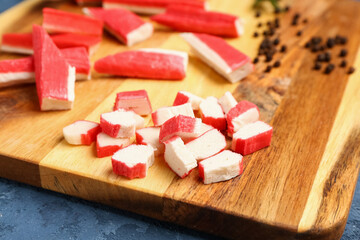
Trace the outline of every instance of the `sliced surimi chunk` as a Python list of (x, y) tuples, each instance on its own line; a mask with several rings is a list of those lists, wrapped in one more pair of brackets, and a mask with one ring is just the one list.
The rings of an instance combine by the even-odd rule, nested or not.
[(159, 137), (160, 142), (166, 141), (174, 136), (178, 136), (185, 142), (193, 139), (214, 128), (210, 126), (202, 123), (201, 119), (197, 118), (190, 117), (188, 116), (178, 115), (166, 121), (161, 127)]
[(96, 140), (96, 145), (97, 157), (100, 158), (110, 156), (114, 154), (117, 151), (122, 148), (129, 146), (132, 142), (130, 138), (113, 138), (102, 132), (97, 135)]
[(239, 153), (243, 155), (247, 155), (266, 147), (270, 145), (273, 130), (271, 126), (261, 121), (256, 121), (256, 122), (248, 124), (243, 127), (237, 132), (233, 136), (232, 146), (232, 150)]
[(147, 93), (146, 90), (137, 90), (135, 91), (131, 91), (121, 92), (117, 93), (115, 104), (113, 110), (121, 109), (131, 110), (140, 115), (147, 115), (152, 113), (152, 109), (150, 101)]
[(140, 129), (144, 127), (145, 126), (145, 122), (144, 118), (134, 112), (134, 111), (120, 108), (115, 111), (128, 112), (132, 114), (135, 121), (135, 129)]
[(233, 47), (227, 43), (224, 39), (218, 37), (205, 34), (187, 33), (183, 33), (182, 36), (191, 46), (195, 54), (203, 61), (229, 81), (233, 83), (239, 81), (244, 78), (251, 73), (254, 69), (253, 65), (250, 58), (246, 55)]
[(95, 141), (97, 135), (101, 130), (101, 129), (98, 123), (93, 122), (89, 121), (81, 120), (73, 123), (63, 128), (63, 134), (65, 139), (69, 144), (76, 145), (91, 145), (91, 143)]
[(183, 178), (187, 176), (193, 169), (197, 167), (197, 162), (196, 160), (190, 151), (185, 147), (184, 143), (181, 139), (181, 138), (176, 136), (164, 142), (165, 146), (165, 151), (164, 155), (165, 161), (172, 171), (174, 171), (179, 177)]
[(72, 108), (75, 95), (74, 91), (75, 73), (75, 68), (70, 66), (59, 50), (55, 45), (49, 36), (41, 26), (33, 25), (34, 60), (37, 91), (41, 109), (42, 111), (51, 110), (64, 110)]
[(151, 20), (171, 28), (177, 31), (184, 32), (192, 32), (205, 33), (209, 34), (222, 36), (227, 37), (237, 37), (243, 34), (244, 29), (242, 21), (236, 16), (224, 13), (217, 12), (211, 11), (205, 11), (202, 9), (187, 7), (169, 6), (166, 11), (166, 12), (158, 15), (152, 16)]
[(125, 8), (133, 12), (141, 14), (146, 14), (150, 15), (157, 14), (165, 12), (166, 8), (170, 5), (175, 4), (180, 7), (192, 7), (202, 9), (207, 9), (207, 5), (205, 1), (201, 0), (159, 0), (155, 1), (141, 0), (103, 0), (103, 8)]
[(118, 175), (126, 177), (130, 179), (136, 178), (142, 178), (146, 177), (148, 168), (151, 167), (154, 161), (154, 151), (152, 147), (147, 145), (137, 145), (133, 144), (117, 151), (112, 157), (112, 162), (113, 172)]
[(71, 66), (75, 67), (76, 71), (76, 80), (89, 80), (90, 78), (90, 71), (91, 69), (89, 56), (85, 48), (83, 47), (74, 47), (72, 48), (68, 48), (62, 49), (60, 50), (62, 54), (67, 61)]
[(87, 51), (90, 56), (94, 54), (100, 43), (102, 39), (101, 36), (92, 35), (88, 35), (71, 33), (63, 33), (65, 34), (60, 34), (52, 35), (51, 37), (54, 42), (57, 46), (57, 47), (61, 49), (64, 48), (81, 47), (85, 47)]
[(174, 101), (173, 106), (175, 106), (187, 103), (191, 103), (193, 110), (199, 110), (199, 106), (200, 104), (204, 99), (186, 91), (179, 91)]
[(155, 152), (154, 152), (156, 157), (164, 153), (164, 148), (165, 148), (164, 144), (159, 141), (160, 127), (146, 127), (148, 128), (144, 128), (136, 130), (136, 142), (139, 144), (149, 145), (153, 147)]
[(73, 33), (95, 35), (102, 35), (102, 31), (103, 25), (102, 21), (93, 18), (78, 14), (59, 10), (50, 8), (43, 8), (43, 27), (50, 33)]
[(259, 115), (260, 115), (258, 107), (254, 104), (245, 100), (241, 101), (234, 107), (229, 111), (226, 117), (227, 125), (228, 123), (228, 134), (231, 135), (236, 132), (240, 129), (247, 124), (252, 123), (258, 120), (259, 120)]
[(175, 116), (182, 115), (192, 117), (194, 118), (195, 116), (190, 103), (186, 103), (178, 106), (167, 107), (163, 107), (156, 110), (156, 111), (152, 113), (152, 119), (155, 126), (160, 126), (166, 122), (168, 120), (174, 117)]
[(141, 42), (147, 39), (152, 35), (153, 31), (153, 26), (151, 23), (147, 23), (135, 14), (126, 9), (122, 9), (118, 8), (114, 9), (92, 8), (84, 8), (83, 10), (86, 15), (93, 17), (104, 22), (105, 29), (126, 45), (131, 46), (139, 42)]
[(125, 77), (129, 77), (149, 79), (157, 79), (180, 80), (185, 78), (188, 59), (187, 53), (173, 50), (155, 49), (138, 49), (140, 50), (127, 51), (108, 56), (97, 61), (95, 63), (94, 67), (97, 72), (101, 73)]
[(214, 97), (209, 97), (202, 101), (202, 102), (199, 107), (202, 120), (204, 123), (210, 125), (219, 130), (225, 130), (226, 128), (226, 120), (225, 116), (221, 107), (218, 103), (218, 100)]
[(26, 58), (17, 59), (9, 60), (4, 60), (0, 61), (0, 87), (3, 87), (16, 85), (26, 83), (35, 83), (34, 62), (32, 57), (28, 57)]
[(16, 53), (25, 54), (29, 54), (29, 55), (33, 54), (32, 33), (8, 33), (2, 35), (1, 51), (6, 52)]
[(231, 93), (227, 91), (221, 98), (219, 98), (218, 102), (222, 108), (225, 115), (231, 110), (229, 109), (231, 109), (237, 105), (237, 101), (236, 100)]
[(136, 123), (133, 112), (119, 111), (115, 111), (113, 112), (105, 113), (101, 114), (100, 120), (100, 124), (102, 131), (112, 137), (117, 138), (129, 138), (134, 136), (135, 135)]
[(199, 164), (199, 175), (201, 179), (203, 179), (204, 184), (208, 184), (228, 180), (242, 174), (243, 170), (243, 164), (242, 162), (243, 156), (228, 150), (225, 150), (220, 153), (202, 161)]
[(208, 131), (202, 135), (195, 139), (187, 143), (186, 146), (190, 151), (194, 155), (195, 159), (200, 160), (204, 159), (216, 154), (221, 151), (225, 149), (227, 145), (226, 142), (225, 136), (220, 132), (216, 129), (215, 129)]

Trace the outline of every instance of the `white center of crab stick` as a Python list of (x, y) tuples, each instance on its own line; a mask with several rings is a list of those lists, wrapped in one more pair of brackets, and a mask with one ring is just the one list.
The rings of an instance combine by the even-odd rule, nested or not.
[(225, 116), (221, 107), (218, 103), (218, 100), (214, 97), (209, 97), (202, 101), (202, 102), (199, 107), (200, 109), (201, 117), (203, 122), (216, 128), (220, 130), (225, 130), (226, 128), (226, 120)]
[(117, 138), (126, 138), (134, 136), (135, 134), (136, 123), (133, 112), (119, 111), (115, 111), (113, 112), (112, 112), (101, 114), (101, 118), (100, 125), (102, 129), (102, 131), (112, 137)]
[(187, 103), (182, 105), (169, 107), (165, 107), (157, 109), (156, 111), (152, 113), (152, 119), (155, 126), (160, 126), (163, 124), (168, 120), (176, 116), (181, 115), (193, 117), (195, 117), (193, 110), (190, 103)]
[(0, 87), (5, 86), (15, 85), (19, 83), (34, 83), (35, 81), (35, 73), (33, 72), (16, 72), (12, 73), (0, 73)]
[(208, 131), (202, 135), (195, 139), (187, 143), (186, 146), (190, 151), (194, 155), (195, 159), (200, 160), (207, 158), (225, 149), (227, 145), (226, 140), (224, 135), (216, 129), (215, 129)]
[(187, 176), (191, 171), (193, 169), (198, 166), (197, 165), (197, 161), (196, 160), (190, 151), (185, 147), (184, 143), (181, 139), (181, 138), (176, 136), (172, 138), (165, 142), (165, 152), (164, 156), (165, 160), (168, 165), (179, 177), (183, 178)]
[(160, 127), (146, 127), (148, 128), (144, 128), (136, 130), (136, 142), (139, 144), (149, 145), (153, 147), (155, 152), (155, 156), (159, 156), (159, 155), (164, 153), (164, 144), (159, 142)]
[(199, 175), (203, 180), (205, 185), (206, 184), (228, 180), (237, 176), (241, 174), (243, 170), (242, 163), (243, 156), (228, 150), (225, 150), (220, 153), (202, 161), (199, 164)]
[(153, 25), (149, 23), (148, 23), (143, 24), (143, 25), (129, 33), (128, 32), (127, 39), (127, 46), (131, 46), (137, 43), (149, 38), (152, 35), (153, 31)]
[(11, 46), (2, 44), (0, 48), (2, 50), (0, 51), (14, 53), (27, 54), (32, 55), (34, 53), (33, 49), (24, 48), (24, 47)]
[(264, 132), (268, 131), (272, 129), (272, 127), (265, 123), (261, 121), (256, 121), (256, 122), (248, 124), (233, 135), (234, 138), (245, 139), (243, 140), (248, 139), (257, 135)]
[(77, 121), (63, 128), (63, 134), (66, 141), (70, 144), (77, 145), (86, 144), (84, 141), (84, 137), (87, 135), (95, 135), (93, 136), (88, 136), (91, 138), (95, 139), (95, 138), (97, 134), (100, 129), (99, 124), (94, 122), (88, 121)]
[(227, 91), (221, 98), (219, 98), (218, 102), (221, 106), (223, 110), (223, 111), (226, 115), (230, 110), (232, 108), (236, 106), (237, 105), (237, 101), (236, 100), (231, 93)]
[(99, 158), (113, 155), (115, 152), (122, 148), (129, 146), (132, 142), (130, 138), (113, 138), (102, 132), (97, 135), (97, 140), (96, 138), (97, 143), (96, 147), (97, 153), (97, 157), (99, 157)]

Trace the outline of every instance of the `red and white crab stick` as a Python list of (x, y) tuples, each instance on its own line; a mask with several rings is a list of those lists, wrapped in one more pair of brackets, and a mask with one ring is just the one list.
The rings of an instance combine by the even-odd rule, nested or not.
[(207, 9), (207, 5), (206, 1), (200, 0), (144, 0), (103, 0), (103, 8), (125, 8), (133, 12), (141, 14), (146, 14), (150, 15), (162, 13), (166, 10), (167, 7), (174, 4), (180, 7), (189, 7), (203, 9)]
[(210, 125), (219, 130), (225, 130), (226, 128), (226, 120), (225, 116), (221, 107), (218, 103), (218, 100), (214, 97), (211, 96), (202, 101), (199, 107), (202, 120), (204, 123)]
[(32, 55), (33, 53), (32, 33), (8, 33), (2, 35), (2, 41), (0, 49), (3, 52), (17, 53), (24, 54)]
[(180, 34), (190, 45), (197, 56), (208, 65), (229, 81), (233, 83), (237, 82), (249, 75), (254, 69), (251, 59), (246, 55), (233, 47), (227, 43), (224, 39), (206, 34), (188, 33)]
[(126, 9), (114, 9), (92, 8), (84, 8), (83, 12), (87, 15), (102, 21), (104, 22), (104, 26), (106, 30), (117, 38), (121, 42), (128, 46), (131, 46), (139, 42), (141, 42), (151, 37), (153, 30), (153, 25), (143, 20), (135, 14)]
[(33, 83), (35, 82), (35, 78), (34, 65), (33, 57), (29, 57), (25, 58), (8, 60), (4, 60), (0, 61), (0, 87), (4, 87), (22, 84), (27, 83)]
[(165, 146), (164, 145), (164, 144), (159, 141), (160, 127), (145, 127), (147, 128), (143, 128), (136, 130), (136, 141), (138, 144), (149, 145), (153, 147), (155, 152), (154, 151), (155, 156), (158, 156), (164, 153)]
[(147, 93), (146, 90), (138, 90), (134, 91), (131, 91), (119, 92), (116, 97), (115, 104), (113, 109), (114, 111), (120, 109), (132, 110), (133, 111), (137, 114), (142, 115), (147, 115), (152, 113), (152, 109), (150, 101)]
[(132, 142), (130, 138), (113, 138), (102, 132), (97, 135), (96, 140), (96, 145), (97, 157), (100, 158), (110, 156), (114, 154), (117, 151), (122, 148), (129, 146)]
[(163, 107), (158, 109), (154, 112), (152, 114), (152, 120), (155, 126), (159, 126), (163, 125), (166, 121), (176, 116), (181, 115), (187, 116), (195, 118), (195, 116), (190, 103), (186, 103), (181, 105), (168, 107)]
[(204, 99), (193, 94), (189, 92), (185, 91), (179, 91), (177, 94), (173, 104), (173, 106), (175, 106), (187, 103), (191, 103), (191, 105), (194, 111), (195, 111), (199, 110), (199, 106), (200, 104)]
[(90, 121), (83, 120), (79, 120), (63, 128), (63, 134), (65, 139), (69, 144), (76, 145), (89, 145), (96, 140), (96, 137), (101, 130), (100, 126), (98, 123)]

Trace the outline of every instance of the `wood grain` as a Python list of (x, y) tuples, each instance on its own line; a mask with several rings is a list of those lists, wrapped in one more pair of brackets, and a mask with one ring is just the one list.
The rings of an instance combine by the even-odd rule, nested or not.
[[(239, 84), (231, 84), (190, 53), (186, 80), (177, 82), (135, 79), (107, 78), (94, 72), (92, 81), (77, 82), (75, 106), (73, 111), (40, 113), (38, 107), (35, 86), (29, 85), (0, 89), (0, 176), (128, 210), (159, 219), (173, 222), (228, 238), (261, 239), (339, 239), (344, 229), (360, 166), (360, 149), (358, 145), (360, 134), (360, 126), (356, 124), (360, 95), (359, 70), (353, 75), (346, 75), (344, 69), (336, 68), (332, 74), (328, 75), (311, 70), (315, 55), (303, 49), (303, 44), (315, 34), (324, 37), (360, 31), (360, 21), (357, 17), (360, 5), (354, 1), (316, 0), (299, 1), (283, 1), (292, 4), (291, 12), (279, 15), (281, 26), (278, 32), (282, 44), (289, 46), (285, 54), (275, 54), (275, 60), (281, 60), (281, 67), (265, 74), (264, 70), (267, 65), (261, 58), (254, 73)], [(95, 157), (94, 146), (70, 146), (63, 139), (61, 129), (78, 118), (99, 121), (100, 114), (111, 110), (117, 92), (138, 89), (147, 89), (154, 109), (171, 104), (178, 90), (186, 90), (203, 97), (210, 96), (220, 97), (225, 91), (232, 91), (238, 100), (246, 99), (255, 102), (261, 110), (261, 118), (274, 126), (273, 142), (270, 147), (245, 157), (245, 170), (242, 176), (226, 182), (204, 185), (199, 181), (197, 169), (186, 178), (181, 180), (166, 167), (162, 157), (158, 158), (145, 179), (128, 180), (112, 173), (110, 157), (99, 159)], [(238, 1), (230, 0), (220, 1), (210, 0), (210, 8), (240, 16), (246, 21), (244, 37), (227, 40), (230, 44), (252, 57), (256, 56), (258, 45), (262, 39), (252, 37), (253, 31), (261, 31), (257, 27), (258, 20), (264, 22), (274, 18), (266, 5), (262, 19), (255, 19), (251, 0)], [(37, 0), (29, 0), (0, 16), (0, 20), (9, 20), (0, 27), (0, 32), (30, 32), (32, 23), (41, 23), (41, 10), (45, 5), (68, 11), (81, 13), (81, 9), (69, 3), (47, 3)], [(178, 35), (156, 24), (154, 37), (131, 48), (154, 47), (179, 50), (189, 52), (189, 47)], [(92, 58), (92, 63), (98, 58), (128, 49), (105, 33), (100, 48)], [(352, 35), (346, 47), (349, 49), (348, 62), (360, 68), (360, 36)], [(297, 11), (309, 20), (309, 24), (290, 25), (291, 18)], [(21, 57), (19, 55), (1, 54), (0, 59)], [(303, 38), (295, 37), (298, 30), (303, 30)], [(149, 116), (145, 122), (152, 124)], [(337, 46), (333, 52), (341, 50)]]

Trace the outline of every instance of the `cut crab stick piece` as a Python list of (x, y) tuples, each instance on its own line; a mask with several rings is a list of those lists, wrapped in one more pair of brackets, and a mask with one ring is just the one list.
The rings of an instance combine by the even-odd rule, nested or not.
[(0, 87), (5, 87), (10, 86), (27, 83), (35, 83), (34, 62), (32, 57), (28, 57), (26, 58), (17, 59), (9, 60), (4, 60), (0, 61)]
[(197, 56), (208, 65), (229, 81), (233, 83), (237, 82), (241, 80), (247, 76), (254, 70), (254, 66), (251, 61), (250, 57), (241, 52), (230, 45), (223, 39), (218, 37), (206, 34), (184, 33), (180, 35), (191, 45), (192, 49)]
[(238, 37), (243, 34), (243, 26), (242, 22), (238, 17), (228, 14), (217, 12), (209, 11), (205, 11), (201, 9), (194, 8), (188, 7), (184, 7), (180, 8), (176, 6), (172, 7), (170, 6), (166, 11), (166, 12), (158, 15), (152, 16), (151, 20), (171, 28), (177, 31), (184, 32), (193, 32), (204, 33), (226, 37)]
[(180, 7), (190, 7), (202, 9), (207, 9), (207, 5), (205, 1), (199, 0), (155, 0), (157, 1), (149, 0), (103, 0), (103, 7), (108, 9), (111, 8), (125, 8), (135, 13), (151, 15), (165, 12), (166, 8), (171, 5), (175, 4)]
[(106, 113), (101, 114), (100, 120), (100, 124), (102, 131), (112, 137), (117, 138), (129, 138), (134, 136), (135, 135), (136, 123), (133, 112), (121, 111), (116, 111), (112, 112)]
[(3, 34), (2, 37), (1, 51), (5, 52), (16, 53), (32, 55), (33, 54), (32, 33), (6, 33), (8, 34)]
[(188, 59), (187, 53), (172, 50), (154, 49), (141, 49), (134, 51), (127, 51), (105, 57), (96, 61), (94, 67), (96, 71), (100, 73), (120, 76), (125, 77), (129, 77), (151, 79), (181, 80), (185, 78)]
[(232, 150), (239, 153), (243, 155), (247, 155), (266, 147), (270, 145), (273, 130), (271, 126), (261, 121), (256, 121), (256, 122), (248, 124), (243, 127), (237, 132), (233, 136), (232, 146)]
[(191, 103), (191, 105), (194, 111), (199, 110), (199, 106), (200, 104), (204, 99), (186, 91), (179, 91), (174, 101), (173, 106), (181, 105), (187, 103)]
[(243, 156), (228, 150), (225, 150), (220, 153), (202, 161), (199, 164), (199, 177), (203, 180), (204, 184), (208, 184), (217, 182), (224, 181), (231, 179), (242, 174), (243, 170)]
[(236, 100), (233, 96), (228, 90), (221, 98), (219, 98), (218, 102), (222, 108), (225, 115), (234, 107), (237, 105), (237, 101)]
[(154, 151), (155, 156), (158, 156), (164, 153), (165, 146), (164, 145), (164, 144), (159, 141), (160, 127), (146, 127), (148, 128), (144, 128), (136, 130), (136, 141), (138, 144), (149, 145), (153, 147), (155, 152)]
[(139, 115), (134, 112), (134, 111), (121, 108), (118, 109), (113, 111), (115, 111), (126, 112), (131, 113), (135, 121), (135, 129), (139, 129), (144, 128), (145, 124), (145, 122), (144, 118), (143, 118)]
[(212, 156), (225, 149), (227, 145), (226, 140), (224, 135), (216, 129), (211, 129), (213, 130), (208, 131), (202, 135), (195, 139), (187, 143), (186, 146), (194, 156), (196, 160), (201, 160), (209, 157)]
[(178, 106), (167, 107), (163, 107), (158, 109), (154, 112), (152, 114), (152, 120), (155, 126), (160, 126), (166, 122), (168, 120), (176, 116), (181, 115), (187, 116), (195, 118), (195, 116), (190, 103), (186, 103)]
[(102, 132), (101, 132), (97, 135), (96, 140), (97, 144), (96, 145), (97, 157), (100, 158), (110, 156), (120, 149), (128, 146), (132, 143), (130, 138), (113, 138)]
[(113, 110), (122, 109), (131, 110), (140, 115), (147, 115), (152, 113), (152, 109), (150, 101), (147, 93), (146, 90), (137, 90), (135, 91), (131, 91), (121, 92), (117, 93), (115, 104)]
[(174, 136), (179, 136), (185, 143), (201, 135), (207, 131), (214, 129), (210, 126), (202, 123), (201, 119), (197, 118), (190, 117), (188, 116), (178, 115), (166, 121), (161, 127), (159, 137), (160, 142), (164, 142), (173, 137)]
[(79, 6), (88, 5), (101, 5), (102, 1), (103, 0), (75, 0), (75, 1)]
[(62, 49), (60, 50), (63, 55), (70, 65), (76, 68), (76, 80), (89, 80), (90, 78), (90, 71), (91, 69), (89, 56), (85, 48), (83, 47), (75, 47), (73, 48), (68, 48)]
[(247, 124), (255, 122), (259, 120), (260, 113), (258, 107), (254, 104), (245, 100), (241, 101), (234, 107), (229, 111), (226, 117), (226, 119), (228, 126), (228, 133), (230, 136), (234, 133), (238, 131)]
[(214, 97), (209, 97), (202, 101), (202, 102), (199, 107), (202, 120), (204, 123), (210, 125), (219, 130), (225, 130), (226, 128), (226, 120), (225, 116), (221, 107), (218, 103), (218, 100)]
[(89, 17), (78, 14), (72, 13), (50, 8), (43, 8), (43, 27), (50, 33), (74, 33), (94, 35), (102, 35), (102, 31), (103, 25), (102, 21)]
[(60, 34), (52, 35), (51, 37), (54, 42), (57, 46), (57, 47), (61, 49), (65, 48), (80, 47), (85, 47), (87, 51), (90, 56), (94, 54), (98, 47), (101, 41), (101, 36), (88, 35), (80, 34), (68, 33), (64, 33), (66, 34)]
[(184, 178), (195, 168), (197, 167), (197, 162), (193, 155), (192, 154), (186, 147), (180, 137), (176, 136), (164, 142), (165, 146), (165, 151), (164, 155), (165, 161), (172, 171), (176, 173), (179, 177)]
[(130, 179), (137, 178), (142, 178), (146, 177), (148, 168), (152, 166), (154, 161), (154, 151), (152, 147), (147, 145), (137, 145), (133, 144), (129, 146), (121, 149), (116, 152), (112, 157), (112, 162), (113, 172), (118, 175), (126, 177)]
[(89, 121), (81, 120), (73, 123), (63, 128), (63, 134), (65, 139), (69, 144), (76, 145), (89, 145), (96, 140), (96, 137), (101, 130), (100, 126), (98, 123)]
[(35, 67), (36, 85), (41, 111), (54, 110), (66, 110), (72, 108), (75, 96), (74, 90), (75, 80), (75, 67), (70, 66), (44, 29), (34, 24), (33, 29), (34, 63)]
[(140, 17), (126, 9), (114, 9), (92, 8), (84, 8), (83, 11), (87, 15), (93, 17), (104, 22), (104, 26), (106, 30), (117, 38), (121, 42), (128, 46), (131, 46), (139, 42), (149, 39), (153, 32), (153, 25), (144, 21)]

